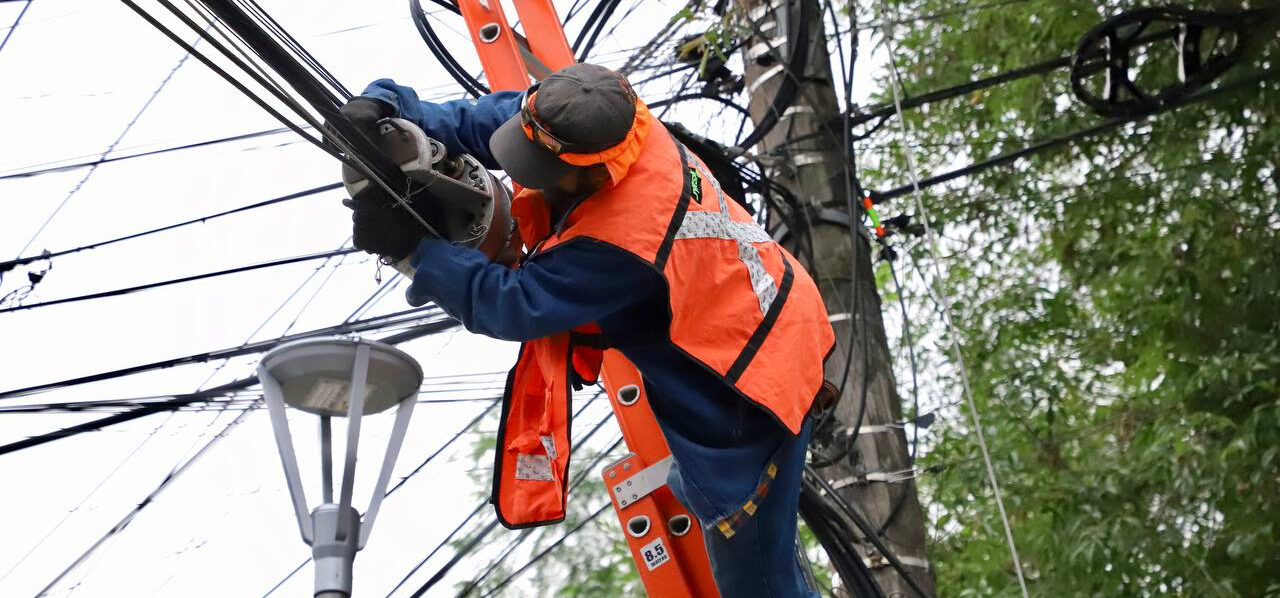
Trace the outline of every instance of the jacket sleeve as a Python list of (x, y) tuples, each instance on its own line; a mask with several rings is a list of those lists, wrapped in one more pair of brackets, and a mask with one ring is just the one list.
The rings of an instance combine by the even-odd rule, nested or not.
[(635, 258), (618, 249), (600, 244), (569, 242), (515, 270), (492, 262), (478, 251), (435, 239), (422, 241), (412, 258), (417, 270), (406, 296), (409, 303), (416, 306), (433, 300), (470, 331), (505, 340), (525, 341), (568, 330), (600, 319), (648, 298), (661, 287), (661, 275)]
[(442, 142), (450, 154), (470, 154), (479, 160), (486, 168), (501, 169), (492, 156), (488, 146), (489, 138), (498, 127), (519, 112), (522, 92), (504, 91), (489, 94), (473, 101), (462, 99), (436, 103), (420, 100), (412, 88), (396, 84), (392, 79), (377, 79), (365, 89), (362, 96), (382, 101), (394, 107), (395, 115), (415, 123), (429, 136)]

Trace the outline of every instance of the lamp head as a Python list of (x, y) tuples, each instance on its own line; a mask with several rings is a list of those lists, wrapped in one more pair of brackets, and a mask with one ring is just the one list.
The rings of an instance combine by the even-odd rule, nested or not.
[(370, 358), (363, 413), (367, 415), (384, 411), (417, 392), (422, 383), (423, 373), (418, 363), (406, 353), (390, 345), (369, 341), (359, 341), (340, 338), (318, 338), (292, 342), (280, 346), (267, 353), (262, 359), (261, 368), (279, 383), (285, 404), (312, 414), (345, 417), (348, 413), (352, 375), (358, 344), (370, 346)]

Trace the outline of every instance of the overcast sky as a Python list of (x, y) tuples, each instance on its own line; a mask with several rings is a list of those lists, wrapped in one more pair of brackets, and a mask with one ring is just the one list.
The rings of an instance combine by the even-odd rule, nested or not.
[[(0, 597), (32, 597), (199, 448), (224, 429), (227, 434), (131, 524), (52, 590), (50, 596), (260, 596), (310, 553), (297, 534), (265, 413), (253, 412), (229, 429), (240, 410), (157, 415), (0, 457), (0, 511), (6, 518), (0, 544)], [(35, 0), (0, 55), (0, 175), (97, 158), (114, 143), (115, 156), (276, 128), (278, 123), (163, 36), (121, 3), (83, 0)], [(309, 262), (98, 300), (0, 314), (0, 391), (242, 344), (340, 323), (378, 289), (373, 262), (361, 253), (341, 259)], [(0, 180), (0, 259), (73, 247), (232, 208), (337, 181), (337, 162), (288, 133), (50, 174)], [(28, 304), (338, 248), (351, 232), (340, 190), (55, 260), (46, 277), (24, 301)], [(348, 87), (356, 91), (372, 79), (390, 76), (434, 99), (462, 97), (461, 89), (439, 68), (412, 26), (404, 0), (285, 2), (263, 2), (267, 10)], [(470, 436), (419, 474), (385, 504), (367, 549), (357, 558), (356, 587), (360, 596), (382, 596), (475, 505), (490, 478), (487, 469), (472, 471)], [(403, 345), (424, 365), (431, 400), (496, 396), (516, 347), (455, 330)], [(193, 365), (1, 401), (0, 405), (112, 399), (189, 392), (251, 375), (257, 356)], [(484, 401), (419, 405), (397, 469), (397, 477), (408, 472), (487, 405)], [(593, 55), (606, 65), (620, 66), (627, 52), (650, 38), (684, 2), (648, 0), (599, 43)], [(103, 416), (104, 413), (0, 415), (0, 444)], [(697, 102), (677, 108), (669, 116), (713, 135), (738, 128), (736, 118), (718, 118), (719, 104)], [(473, 72), (478, 62), (456, 15), (436, 14), (444, 41)], [(10, 271), (0, 284), (0, 297), (25, 285), (28, 271), (43, 271), (49, 262)], [(405, 310), (402, 285), (374, 305), (365, 316)], [(274, 595), (310, 596), (311, 574), (308, 567)], [(650, 101), (666, 97), (677, 81), (664, 78), (639, 90)], [(0, 38), (24, 5), (20, 1), (0, 3)], [(437, 558), (397, 595), (408, 595), (444, 560)], [(609, 413), (599, 400), (578, 421), (593, 423)], [(314, 440), (300, 416), (294, 434), (305, 444)], [(373, 426), (365, 435), (374, 445), (385, 438), (385, 427)], [(594, 438), (603, 447), (617, 435), (609, 428)], [(567, 30), (575, 36), (590, 7)], [(618, 10), (617, 20), (635, 4), (628, 0)], [(454, 577), (470, 575), (472, 565), (463, 565)], [(451, 595), (452, 580), (434, 595)], [(571, 2), (556, 2), (563, 16)]]

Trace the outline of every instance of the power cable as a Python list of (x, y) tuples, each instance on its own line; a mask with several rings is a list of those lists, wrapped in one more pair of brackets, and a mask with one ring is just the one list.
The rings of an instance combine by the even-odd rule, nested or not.
[(137, 516), (144, 509), (155, 500), (157, 496), (201, 457), (234, 426), (239, 424), (252, 410), (247, 410), (241, 413), (224, 428), (223, 432), (216, 435), (187, 460), (178, 464), (162, 481), (122, 518), (43, 588), (34, 598), (40, 598), (48, 594), (51, 589), (88, 559), (98, 548), (124, 530)]
[[(385, 492), (384, 499), (389, 497), (445, 450), (482, 421), (495, 407), (501, 403), (502, 397), (488, 399), (491, 404), (427, 457), (416, 467), (393, 487)], [(267, 598), (300, 571), (312, 558), (308, 557), (264, 594), (262, 598)], [(459, 525), (459, 529), (478, 513), (486, 503), (481, 502), (472, 513)], [(443, 542), (435, 548), (438, 550), (444, 546), (446, 542)], [(410, 574), (417, 570), (416, 567)], [(428, 557), (434, 555), (434, 551)], [(399, 583), (403, 584), (404, 580)]]
[[(1002, 495), (986, 442), (980, 418), (968, 378), (967, 370), (960, 348), (951, 311), (951, 306), (944, 282), (945, 278), (941, 269), (937, 237), (929, 223), (930, 219), (920, 193), (921, 187), (913, 150), (908, 146), (904, 151), (909, 175), (912, 181), (913, 195), (929, 243), (928, 247), (934, 268), (935, 283), (941, 300), (944, 325), (950, 333), (950, 344), (972, 420), (976, 438), (982, 453), (987, 474), (1001, 519), (1016, 575), (1023, 598), (1030, 598), (1011, 525), (1003, 503)], [(901, 82), (896, 72), (891, 70), (893, 96), (898, 114), (897, 122), (904, 140), (912, 136), (908, 125), (902, 117), (901, 100)], [(888, 8), (886, 0), (880, 0), (880, 11), (885, 24), (883, 40), (890, 57), (894, 56), (893, 35), (893, 24), (888, 19)]]
[[(904, 110), (917, 108), (929, 104), (967, 95), (977, 91), (1031, 76), (1048, 73), (1058, 69), (1070, 67), (1076, 55), (1068, 54), (960, 84), (916, 95), (903, 95), (902, 104)], [(890, 102), (858, 110), (851, 108), (837, 117), (842, 122), (848, 120), (853, 127), (874, 120), (879, 120), (863, 137), (883, 126), (888, 118), (896, 114), (895, 106)], [(1177, 38), (1178, 29), (1172, 28), (1161, 32), (1142, 36), (1130, 43), (1135, 46)], [(823, 132), (816, 132), (788, 140), (788, 145), (817, 137)], [(1098, 50), (1081, 54), (1082, 59), (1098, 58), (1104, 54)]]
[[(604, 34), (604, 39), (611, 39), (617, 30), (642, 4), (644, 0), (634, 0), (631, 6), (614, 23)], [(631, 48), (631, 52), (634, 54), (635, 48)]]
[[(499, 524), (496, 518), (483, 528), (471, 536), (463, 547), (456, 551), (452, 557), (412, 594), (411, 598), (419, 598), (442, 580), (459, 562), (473, 551)], [(486, 505), (490, 503), (491, 499), (481, 500), (476, 510), (434, 548), (387, 594), (388, 598), (398, 589), (435, 554), (456, 535), (458, 531)], [(602, 396), (604, 392), (598, 392), (577, 409), (570, 421), (577, 418), (590, 404)], [(586, 435), (587, 439), (609, 419), (608, 414)], [(570, 459), (581, 448), (582, 443), (572, 443), (569, 455)]]
[(402, 283), (400, 277), (391, 277), (380, 286), (378, 290), (373, 293), (343, 320), (344, 324), (349, 322), (361, 316), (371, 309), (395, 287)]
[(587, 19), (571, 47), (574, 54), (577, 55), (585, 40), (590, 34), (599, 19), (601, 14), (615, 0), (598, 0), (594, 6), (592, 12), (588, 15)]
[(77, 512), (121, 469), (151, 441), (158, 433), (172, 418), (176, 412), (160, 424), (152, 429), (150, 433), (111, 470), (78, 502), (76, 506), (64, 513), (61, 519), (57, 522), (18, 559), (0, 578), (0, 583), (15, 571), (33, 554)]
[[(668, 21), (649, 41), (631, 56), (627, 60), (617, 71), (625, 77), (641, 67), (658, 48), (669, 41), (679, 20), (674, 18)], [(682, 10), (692, 10), (701, 4), (701, 0), (690, 0)]]
[(7, 272), (15, 267), (38, 261), (42, 261), (87, 250), (95, 249), (116, 243), (172, 230), (186, 226), (205, 222), (226, 216), (314, 195), (343, 187), (341, 183), (333, 183), (293, 193), (279, 197), (200, 217), (165, 226), (68, 249), (23, 257), (12, 260), (0, 262), (0, 273)]
[(208, 352), (199, 353), (113, 370), (15, 389), (0, 392), (0, 400), (18, 397), (51, 390), (179, 366), (206, 362), (214, 360), (266, 352), (281, 343), (320, 336), (351, 334), (382, 329), (399, 324), (420, 322), (427, 318), (437, 318), (423, 323), (424, 326), (439, 326), (441, 330), (457, 325), (456, 321), (449, 317), (439, 318), (444, 313), (434, 306), (425, 306), (294, 334), (276, 338)]
[[(754, 34), (765, 46), (768, 52), (778, 63), (775, 67), (787, 75), (771, 101), (768, 111), (755, 128), (741, 143), (740, 147), (752, 147), (761, 141), (776, 126), (785, 110), (790, 107), (801, 87), (805, 67), (811, 51), (808, 23), (814, 16), (807, 14), (808, 2), (799, 2), (798, 18), (795, 20), (796, 32), (794, 36), (788, 34), (788, 51), (785, 58), (773, 47), (768, 37), (756, 22), (749, 17), (744, 21), (749, 23)], [(788, 28), (793, 25), (789, 21)]]
[[(409, 0), (410, 15), (421, 37), (431, 53), (444, 68), (467, 93), (476, 98), (490, 93), (490, 89), (476, 78), (466, 71), (448, 49), (439, 37), (430, 21), (429, 16), (422, 7), (420, 0)], [(451, 11), (461, 14), (455, 6)], [(437, 4), (443, 4), (443, 0), (437, 0)]]
[(1127, 124), (1144, 121), (1150, 118), (1182, 107), (1216, 98), (1237, 90), (1280, 75), (1280, 67), (1273, 67), (1221, 85), (1215, 88), (1201, 91), (1173, 100), (1148, 113), (1109, 119), (1097, 125), (1069, 134), (1044, 140), (1016, 151), (980, 161), (958, 169), (926, 178), (882, 192), (871, 191), (872, 201), (879, 203), (912, 193), (917, 189), (924, 189), (1014, 162), (1019, 159), (1115, 130)]
[[(187, 60), (191, 54), (184, 54), (168, 73), (112, 143), (104, 150), (99, 159), (105, 159), (132, 129)], [(90, 167), (89, 171), (78, 181), (51, 212), (16, 254), (20, 256), (25, 253), (41, 234), (68, 203), (84, 186), (96, 171), (97, 165)], [(23, 14), (30, 6), (30, 2), (24, 7)], [(5, 39), (6, 43), (9, 37), (7, 34)], [(11, 28), (9, 35), (14, 32)], [(0, 42), (0, 49), (4, 46)]]
[[(0, 455), (6, 454), (84, 433), (97, 431), (157, 413), (175, 411), (196, 403), (204, 402), (252, 387), (258, 382), (256, 376), (248, 376), (211, 389), (177, 396), (169, 399), (141, 405), (129, 411), (109, 416), (16, 441), (0, 446)], [(413, 334), (430, 334), (452, 328), (457, 325), (453, 320), (441, 320), (420, 325), (405, 334), (411, 339)], [(255, 350), (235, 354), (224, 352), (224, 358), (267, 351), (270, 347), (259, 347)], [(278, 339), (270, 342), (272, 347), (286, 341)], [(319, 336), (311, 333), (304, 333), (306, 337)], [(343, 332), (356, 332), (353, 327)], [(362, 331), (376, 330), (380, 328), (370, 328)], [(296, 335), (288, 338), (297, 338), (302, 335)], [(107, 378), (99, 377), (95, 381)], [(217, 358), (211, 357), (205, 361)]]
[(273, 135), (289, 131), (286, 127), (231, 136), (154, 150), (122, 156), (96, 159), (77, 163), (16, 172), (0, 175), (0, 180), (5, 180), (32, 177), (52, 173), (61, 172), (139, 158), (158, 155), (183, 150), (203, 147), (230, 142)]
[(7, 44), (9, 40), (30, 7), (34, 0), (25, 0), (25, 4), (9, 28), (2, 41), (0, 39), (0, 51), (2, 51)]
[[(163, 480), (120, 520), (61, 572), (37, 594), (35, 598), (43, 597), (58, 583), (87, 560), (92, 554), (106, 542), (121, 532), (174, 481), (192, 465), (209, 451), (218, 441), (227, 436), (231, 429), (240, 423), (255, 410), (247, 409), (238, 415), (199, 449), (191, 457), (175, 466)], [(393, 345), (434, 333), (435, 330), (424, 328), (386, 338), (379, 341)]]
[[(1068, 67), (1077, 59), (1077, 54), (1068, 54), (972, 81), (918, 95), (903, 98), (902, 105), (904, 110), (915, 108), (931, 103), (966, 95), (976, 91), (1004, 84), (1016, 80)], [(896, 114), (896, 107), (891, 103), (874, 107), (867, 111), (858, 113), (852, 117), (852, 124), (857, 125), (876, 119)], [(1178, 38), (1179, 29), (1171, 28), (1164, 31), (1139, 37), (1131, 42), (1134, 47)], [(1102, 57), (1105, 53), (1101, 50), (1079, 54), (1079, 59), (1083, 60)]]
[[(235, 79), (232, 75), (209, 58), (195, 49), (193, 44), (188, 43), (131, 0), (121, 1), (159, 31), (200, 61), (286, 127), (323, 151), (346, 163), (345, 158), (335, 149), (330, 147), (319, 140), (305, 133), (303, 128), (291, 121), (258, 95), (249, 90), (243, 83)], [(260, 80), (255, 72), (239, 58), (215, 40), (206, 39), (240, 68), (251, 75), (257, 83), (270, 91), (274, 89), (277, 99), (291, 107), (298, 107), (291, 98), (279, 96), (278, 88), (268, 81)], [(169, 3), (162, 0), (163, 5), (194, 29), (199, 30), (199, 26), (192, 21)]]
[[(913, 409), (912, 419), (917, 421), (920, 417), (918, 373), (914, 343), (911, 332), (909, 313), (906, 306), (904, 289), (896, 272), (896, 268), (892, 259), (887, 259), (891, 276), (896, 288), (897, 300), (901, 311), (905, 341), (910, 367), (912, 387)], [(877, 530), (877, 535), (883, 536), (889, 527), (896, 519), (905, 504), (909, 490), (904, 490), (899, 495), (892, 507), (889, 514)], [(917, 424), (913, 430), (911, 445), (908, 462), (914, 467), (915, 461), (918, 454), (918, 445), (920, 434), (920, 428)]]
[[(0, 414), (25, 414), (110, 413), (123, 413), (129, 410), (153, 405), (163, 400), (191, 393), (171, 393), (167, 394), (117, 399), (79, 401), (10, 406), (0, 406)], [(225, 410), (233, 410), (255, 400), (257, 395), (252, 393), (232, 391), (226, 394), (213, 397), (168, 411), (194, 413)], [(443, 389), (439, 390), (420, 390), (419, 395), (436, 394), (480, 393), (502, 392), (503, 386), (490, 386), (485, 387)], [(439, 404), (470, 403), (490, 401), (488, 397), (472, 397), (470, 398), (418, 398), (416, 404)]]
[[(61, 528), (74, 513), (78, 511), (118, 472), (167, 425), (182, 408), (171, 411), (169, 416), (157, 426), (127, 455), (87, 494), (33, 545), (27, 551), (0, 580), (6, 578), (47, 541), (57, 530)], [(245, 339), (247, 343), (287, 304), (316, 275), (313, 271), (287, 298)], [(218, 367), (201, 385), (196, 392), (202, 392), (204, 384), (207, 384), (222, 366)], [(235, 400), (233, 399), (222, 403), (220, 412), (225, 412)], [(248, 409), (256, 408), (257, 397), (245, 402)], [(210, 423), (210, 427), (218, 420), (216, 416)], [(76, 406), (82, 409), (84, 404)]]
[[(480, 501), (469, 515), (466, 517), (437, 545), (388, 592), (387, 597), (388, 598), (406, 582), (415, 573), (456, 535), (473, 519), (481, 512), (488, 503), (485, 501)], [(267, 598), (270, 593), (262, 597)]]
[[(274, 135), (291, 131), (291, 128), (281, 127), (273, 129), (241, 134), (142, 152), (135, 154), (84, 161), (70, 164), (47, 166), (64, 160), (27, 165), (4, 174), (0, 174), (0, 181), (12, 179), (32, 177), (46, 174), (66, 171), (164, 154), (184, 150), (212, 146), (237, 141)], [(444, 99), (438, 92), (429, 98), (421, 91), (419, 96), (425, 99)], [(440, 86), (431, 86), (423, 89), (439, 90)], [(304, 130), (311, 130), (310, 125), (300, 127)], [(19, 170), (26, 167), (32, 170)]]
[[(326, 258), (307, 275), (283, 301), (278, 304), (266, 318), (246, 337), (244, 342), (248, 343), (291, 303), (294, 298), (326, 267), (330, 268), (329, 275), (319, 284), (313, 293), (311, 298), (306, 301), (295, 317), (279, 336), (287, 336), (294, 326), (316, 297), (332, 279), (338, 268), (344, 264), (347, 256), (343, 254), (339, 259), (338, 263), (332, 267), (328, 266), (333, 257)], [(196, 390), (202, 390), (231, 360), (225, 358), (209, 375)], [(339, 244), (339, 248), (346, 246), (353, 238), (349, 236)]]
[(651, 103), (647, 103), (647, 107), (651, 109), (661, 108), (670, 105), (681, 102), (696, 100), (705, 100), (714, 101), (745, 115), (749, 118), (751, 114), (746, 108), (735, 102), (725, 97), (700, 93), (682, 93), (671, 97), (656, 101)]
[(613, 502), (607, 502), (598, 509), (588, 516), (546, 548), (535, 555), (523, 565), (481, 596), (481, 598), (489, 598), (506, 587), (509, 583), (543, 558), (558, 548), (567, 539), (578, 532), (588, 524), (611, 508)]
[[(516, 548), (530, 537), (533, 530), (529, 528), (522, 531), (520, 535), (509, 543), (500, 555), (481, 569), (481, 573), (464, 586), (464, 590), (459, 593), (458, 598), (465, 598), (478, 588), (480, 584), (514, 553)], [(578, 474), (569, 486), (568, 495), (572, 496), (577, 488), (603, 459), (614, 451), (624, 440), (620, 433), (609, 447), (597, 453), (591, 462), (579, 470)], [(587, 438), (595, 432), (594, 428)]]
[[(604, 8), (596, 22), (594, 29), (584, 45), (578, 50), (582, 38), (581, 33), (574, 45), (574, 49), (578, 54), (577, 60), (580, 62), (585, 62), (594, 47), (598, 37), (603, 30), (608, 21), (622, 0), (602, 0), (601, 4)], [(586, 29), (582, 32), (586, 34)]]
[(861, 598), (884, 598), (884, 594), (868, 569), (856, 547), (849, 539), (856, 538), (856, 532), (840, 514), (834, 501), (815, 490), (815, 484), (804, 483), (801, 489), (798, 507), (800, 516), (826, 553), (832, 567), (839, 576), (850, 596)]
[(357, 247), (291, 257), (195, 275), (129, 287), (23, 305), (0, 309), (0, 314), (88, 300), (126, 295), (141, 291), (194, 281), (274, 267), (344, 255), (361, 251)]
[[(161, 5), (269, 93), (317, 131), (325, 129), (325, 142), (307, 135), (298, 125), (286, 118), (224, 69), (213, 63), (170, 29), (148, 14), (131, 0), (122, 0), (133, 10), (282, 123), (343, 163), (367, 176), (431, 234), (443, 238), (410, 204), (407, 196), (412, 187), (405, 174), (348, 120), (339, 111), (340, 98), (350, 96), (342, 88), (325, 87), (325, 80), (333, 78), (294, 43), (292, 48), (289, 36), (255, 4), (251, 4), (256, 16), (250, 14), (230, 0), (202, 0), (201, 4), (212, 15), (205, 17), (207, 25), (203, 28), (168, 0), (156, 0)], [(217, 23), (224, 24), (297, 94), (325, 118), (324, 125), (294, 97), (268, 75), (262, 65), (246, 63), (247, 54), (231, 50), (210, 33)]]
[(908, 573), (902, 562), (880, 541), (871, 525), (846, 501), (836, 493), (835, 489), (811, 466), (806, 466), (804, 478), (804, 483), (810, 485), (813, 492), (820, 496), (825, 495), (829, 501), (838, 507), (841, 512), (862, 534), (895, 570), (912, 590), (918, 598), (928, 598), (928, 595)]
[(406, 475), (394, 486), (386, 491), (385, 497), (388, 497), (401, 487), (452, 444), (468, 431), (476, 426), (496, 407), (501, 403), (501, 396), (494, 399), (490, 399), (490, 405), (486, 408), (453, 436), (427, 457), (418, 465)]

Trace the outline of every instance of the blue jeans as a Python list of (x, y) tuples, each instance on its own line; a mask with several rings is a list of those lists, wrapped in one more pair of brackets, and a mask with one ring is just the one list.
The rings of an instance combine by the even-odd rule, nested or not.
[(723, 598), (821, 598), (805, 581), (795, 548), (799, 498), (805, 462), (805, 453), (810, 437), (810, 425), (807, 421), (800, 434), (783, 442), (771, 461), (776, 467), (776, 474), (770, 478), (767, 471), (762, 474), (762, 481), (768, 481), (767, 494), (751, 497), (752, 513), (745, 512), (742, 505), (712, 505), (702, 497), (691, 497), (688, 492), (697, 492), (697, 481), (686, 481), (676, 462), (667, 478), (674, 495), (702, 522), (705, 543), (717, 586)]

